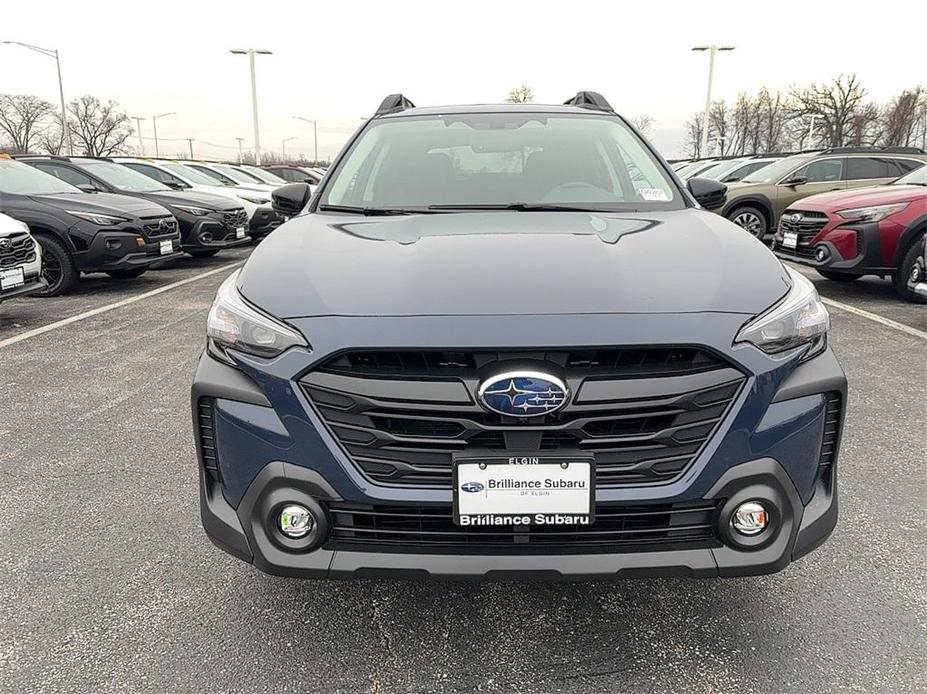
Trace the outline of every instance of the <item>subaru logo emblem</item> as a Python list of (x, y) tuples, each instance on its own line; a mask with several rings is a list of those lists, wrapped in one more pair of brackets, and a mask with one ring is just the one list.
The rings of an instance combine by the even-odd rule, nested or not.
[(9, 250), (12, 246), (12, 240), (5, 238), (0, 238), (0, 250), (5, 251)]
[(160, 220), (158, 227), (160, 231), (165, 231), (170, 230), (173, 226), (171, 222), (165, 219)]
[(803, 218), (802, 214), (800, 213), (795, 213), (790, 216), (790, 220), (791, 222), (796, 224), (801, 222)]
[(479, 482), (466, 482), (460, 485), (460, 489), (465, 492), (472, 493), (478, 493), (484, 490), (484, 485)]
[(518, 371), (500, 374), (485, 381), (479, 386), (478, 397), (484, 407), (498, 414), (521, 417), (531, 417), (545, 415), (556, 411), (565, 405), (568, 393), (567, 387), (563, 381), (551, 375), (529, 371)]

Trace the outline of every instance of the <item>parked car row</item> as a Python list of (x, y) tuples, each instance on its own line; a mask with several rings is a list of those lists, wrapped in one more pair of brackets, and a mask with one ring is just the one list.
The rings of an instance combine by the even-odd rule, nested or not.
[[(101, 158), (24, 155), (13, 157), (0, 154), (0, 211), (28, 227), (41, 270), (41, 281), (30, 284), (32, 256), (2, 255), (5, 290), (21, 295), (28, 292), (51, 297), (72, 290), (84, 273), (102, 272), (118, 279), (136, 278), (149, 269), (174, 261), (184, 253), (201, 258), (267, 235), (285, 219), (271, 208), (271, 191), (287, 182), (259, 169), (249, 174), (245, 169), (225, 165), (130, 158)], [(23, 243), (21, 226), (15, 243)], [(0, 242), (0, 255), (8, 244)], [(14, 235), (8, 230), (2, 238)]]
[[(868, 274), (892, 278), (898, 294), (909, 301), (924, 301), (924, 296), (916, 291), (921, 242), (927, 228), (927, 151), (912, 147), (846, 147), (783, 156), (771, 155), (714, 161), (676, 162), (676, 174), (684, 179), (707, 178), (727, 183), (726, 197), (712, 209), (762, 240), (772, 239), (773, 248), (779, 257), (813, 267), (823, 276), (834, 281), (851, 281)], [(766, 162), (742, 176), (739, 168), (760, 162)]]

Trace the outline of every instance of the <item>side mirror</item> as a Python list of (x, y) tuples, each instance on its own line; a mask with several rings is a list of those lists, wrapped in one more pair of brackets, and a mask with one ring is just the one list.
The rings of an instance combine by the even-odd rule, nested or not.
[(80, 183), (75, 186), (84, 193), (95, 193), (99, 192), (97, 187), (91, 183)]
[(796, 186), (805, 184), (808, 180), (807, 177), (801, 176), (797, 176), (783, 181), (783, 184), (789, 186)]
[(272, 191), (272, 208), (279, 214), (289, 217), (295, 216), (301, 213), (311, 198), (311, 190), (307, 184), (303, 183), (294, 183), (282, 186)]
[(687, 179), (686, 184), (688, 190), (699, 204), (706, 209), (715, 209), (723, 206), (726, 200), (727, 186), (723, 183), (710, 179), (700, 178), (695, 178)]
[(184, 190), (192, 187), (180, 181), (168, 180), (163, 182), (165, 185), (175, 190)]

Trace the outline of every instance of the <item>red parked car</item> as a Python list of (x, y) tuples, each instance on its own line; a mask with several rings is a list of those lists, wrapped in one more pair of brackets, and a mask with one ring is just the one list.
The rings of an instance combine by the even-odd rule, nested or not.
[(908, 281), (919, 257), (921, 242), (927, 231), (927, 167), (922, 167), (884, 186), (818, 194), (801, 200), (788, 207), (780, 219), (773, 245), (774, 252), (781, 258), (813, 267), (825, 278), (837, 281), (851, 281), (865, 275), (892, 277), (897, 294), (910, 301), (924, 303), (927, 299), (910, 288)]

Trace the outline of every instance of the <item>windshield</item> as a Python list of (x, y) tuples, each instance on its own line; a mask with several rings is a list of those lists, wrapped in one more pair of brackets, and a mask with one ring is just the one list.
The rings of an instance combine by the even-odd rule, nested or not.
[(264, 182), (252, 175), (228, 165), (219, 164), (215, 164), (211, 167), (225, 175), (237, 183), (245, 185), (252, 185), (256, 183), (262, 183)]
[(802, 164), (813, 159), (813, 156), (803, 155), (805, 156), (794, 156), (781, 159), (759, 169), (741, 179), (745, 183), (767, 183), (776, 182), (781, 178)]
[(159, 166), (176, 175), (188, 183), (196, 185), (202, 185), (213, 186), (217, 185), (217, 181), (198, 171), (185, 165), (173, 162), (159, 162)]
[(105, 162), (81, 163), (86, 170), (118, 190), (130, 192), (151, 192), (166, 191), (170, 189), (157, 181), (120, 164)]
[(619, 118), (595, 115), (527, 113), (481, 113), (399, 117), (372, 121), (336, 169), (330, 172), (320, 205), (350, 206), (356, 208), (503, 207), (515, 204), (523, 206), (546, 205), (604, 211), (683, 209), (686, 201), (646, 146)]
[(240, 169), (256, 178), (261, 182), (273, 185), (285, 185), (287, 181), (270, 172), (248, 165), (242, 165)]
[(923, 185), (927, 185), (927, 166), (922, 166), (894, 181), (893, 184), (902, 185), (910, 185), (914, 184)]
[(739, 167), (743, 160), (726, 160), (717, 163), (700, 173), (698, 177), (716, 180), (722, 175), (735, 168)]
[(51, 175), (23, 163), (10, 160), (0, 160), (0, 192), (11, 194), (38, 195), (51, 194), (69, 194), (82, 193), (79, 189)]

